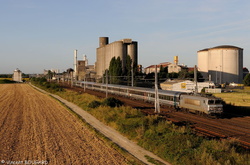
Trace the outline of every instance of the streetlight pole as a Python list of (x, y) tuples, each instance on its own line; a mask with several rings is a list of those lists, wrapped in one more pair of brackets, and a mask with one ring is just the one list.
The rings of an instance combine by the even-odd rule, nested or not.
[(131, 74), (131, 85), (133, 88), (134, 84), (134, 76), (133, 67), (133, 63), (132, 61)]
[(105, 73), (106, 71), (106, 99), (108, 96), (108, 70), (106, 69)]
[(160, 106), (159, 102), (158, 87), (158, 82), (157, 69), (157, 65), (155, 65), (155, 113), (160, 113)]
[(222, 66), (220, 64), (220, 85), (222, 82)]
[(217, 66), (216, 68), (216, 85), (217, 83)]

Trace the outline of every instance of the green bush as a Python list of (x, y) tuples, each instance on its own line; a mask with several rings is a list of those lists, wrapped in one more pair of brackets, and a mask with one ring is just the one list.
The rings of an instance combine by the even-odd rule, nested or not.
[(36, 85), (42, 88), (43, 89), (47, 90), (47, 89), (51, 92), (56, 92), (63, 91), (63, 88), (59, 85), (54, 82), (47, 82), (47, 79), (43, 77), (41, 78), (31, 78), (31, 80), (32, 84)]
[(95, 101), (90, 102), (88, 105), (89, 108), (96, 108), (100, 106), (101, 104), (101, 102), (99, 101), (93, 100)]
[(16, 82), (11, 80), (5, 79), (1, 79), (0, 82), (0, 84), (5, 84), (12, 83), (16, 83)]
[(103, 102), (102, 104), (105, 106), (114, 107), (119, 107), (123, 105), (124, 103), (118, 99), (117, 99), (113, 97), (108, 97), (110, 98), (106, 98)]

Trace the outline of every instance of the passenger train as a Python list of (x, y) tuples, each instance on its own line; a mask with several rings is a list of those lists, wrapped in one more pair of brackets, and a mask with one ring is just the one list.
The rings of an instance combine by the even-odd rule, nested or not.
[[(199, 114), (216, 115), (220, 115), (223, 113), (223, 109), (222, 100), (219, 98), (214, 97), (210, 96), (198, 95), (190, 94), (182, 92), (176, 91), (163, 90), (159, 90), (158, 92), (159, 96), (159, 101), (160, 105), (164, 105), (173, 107), (177, 110), (181, 110), (193, 112)], [(148, 102), (154, 102), (155, 100), (155, 89), (137, 87), (133, 87), (120, 85), (106, 84), (97, 83), (93, 82), (78, 81), (74, 83), (75, 86), (82, 87), (93, 90), (104, 92), (106, 92), (106, 88), (107, 88), (107, 92), (113, 94), (123, 96)]]

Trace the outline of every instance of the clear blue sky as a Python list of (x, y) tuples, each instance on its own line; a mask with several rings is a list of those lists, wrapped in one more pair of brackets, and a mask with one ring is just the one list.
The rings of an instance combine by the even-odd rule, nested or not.
[(240, 47), (244, 49), (244, 65), (250, 69), (250, 0), (0, 0), (0, 74), (7, 73), (12, 73), (17, 68), (26, 73), (42, 73), (44, 69), (59, 69), (62, 71), (73, 66), (73, 53), (74, 49), (78, 50), (78, 59), (82, 59), (83, 54), (87, 55), (90, 64), (94, 64), (96, 57), (96, 49), (99, 45), (99, 37), (109, 37), (109, 41), (112, 42), (125, 38), (130, 38), (138, 43), (139, 63), (145, 67), (152, 64), (157, 64), (163, 62), (172, 62), (175, 55), (179, 55), (179, 62), (190, 66), (197, 65), (197, 51), (206, 48), (222, 45), (232, 45)]

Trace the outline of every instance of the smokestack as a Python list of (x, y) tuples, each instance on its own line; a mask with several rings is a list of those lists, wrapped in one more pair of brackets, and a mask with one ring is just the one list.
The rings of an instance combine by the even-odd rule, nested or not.
[(86, 55), (83, 55), (83, 61), (85, 61), (85, 66), (88, 66), (88, 60)]
[(74, 50), (74, 80), (76, 78), (77, 68), (77, 50)]

